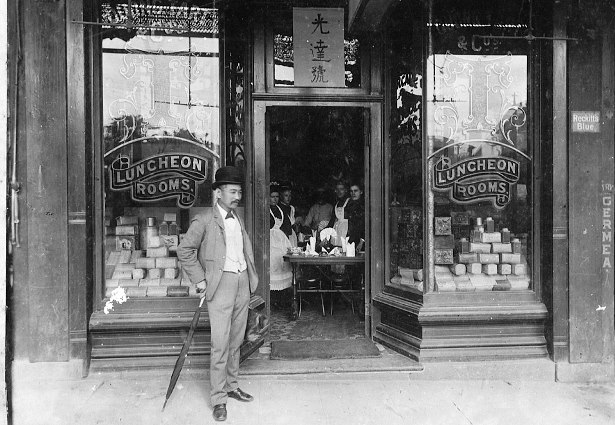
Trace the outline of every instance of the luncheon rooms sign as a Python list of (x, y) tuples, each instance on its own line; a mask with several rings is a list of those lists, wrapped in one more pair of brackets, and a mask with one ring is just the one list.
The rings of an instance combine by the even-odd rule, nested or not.
[(518, 182), (520, 174), (520, 163), (513, 159), (501, 157), (485, 157), (471, 158), (452, 164), (450, 158), (442, 156), (433, 168), (433, 180), (434, 190), (449, 192), (450, 199), (454, 202), (462, 204), (476, 203), (487, 200), (492, 202), (495, 208), (500, 209), (504, 208), (511, 200), (511, 190), (513, 185)]
[(191, 154), (161, 154), (152, 156), (132, 164), (130, 158), (121, 156), (114, 160), (109, 169), (110, 188), (115, 191), (130, 190), (132, 199), (136, 201), (152, 201), (176, 198), (178, 207), (183, 208), (189, 208), (195, 203), (198, 184), (203, 183), (207, 177), (207, 162), (204, 158)]

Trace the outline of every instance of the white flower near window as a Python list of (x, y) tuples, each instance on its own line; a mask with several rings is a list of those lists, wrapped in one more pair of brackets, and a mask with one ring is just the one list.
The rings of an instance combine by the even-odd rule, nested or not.
[(112, 291), (110, 299), (107, 301), (103, 310), (105, 314), (109, 314), (109, 312), (113, 310), (114, 304), (116, 301), (118, 304), (122, 304), (127, 301), (128, 297), (126, 295), (125, 288), (119, 287)]

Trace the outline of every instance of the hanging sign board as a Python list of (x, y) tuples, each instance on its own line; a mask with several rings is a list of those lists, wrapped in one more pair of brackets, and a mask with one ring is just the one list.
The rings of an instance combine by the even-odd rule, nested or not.
[(344, 42), (344, 8), (293, 8), (293, 38), (295, 87), (345, 87)]
[(571, 111), (571, 120), (572, 132), (577, 133), (600, 133), (600, 111)]

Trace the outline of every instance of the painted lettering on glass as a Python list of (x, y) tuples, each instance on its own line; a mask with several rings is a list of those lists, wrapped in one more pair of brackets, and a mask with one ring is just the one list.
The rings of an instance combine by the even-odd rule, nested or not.
[(502, 209), (511, 201), (511, 191), (512, 185), (518, 182), (520, 175), (520, 162), (509, 158), (471, 158), (452, 164), (450, 158), (442, 156), (433, 168), (434, 178), (434, 190), (441, 191), (450, 191), (450, 199), (456, 203), (465, 204), (488, 200), (492, 202), (495, 208)]
[(153, 156), (131, 164), (130, 157), (120, 156), (113, 161), (109, 169), (110, 189), (114, 191), (130, 190), (132, 199), (136, 201), (154, 201), (164, 199), (177, 199), (177, 205), (181, 208), (189, 208), (195, 203), (198, 184), (203, 183), (207, 177), (207, 159), (191, 154), (163, 154)]
[[(602, 269), (612, 269), (612, 263), (611, 259), (613, 252), (613, 243), (612, 239), (613, 229), (613, 198), (611, 193), (602, 193), (602, 227), (601, 250), (603, 257)], [(612, 190), (612, 185), (609, 185)]]

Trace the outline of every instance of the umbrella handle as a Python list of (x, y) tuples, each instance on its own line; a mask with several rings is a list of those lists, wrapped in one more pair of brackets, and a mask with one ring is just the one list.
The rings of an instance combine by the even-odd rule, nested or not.
[(199, 308), (200, 308), (202, 307), (205, 300), (205, 297), (202, 297), (200, 301)]

